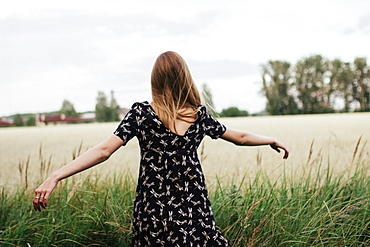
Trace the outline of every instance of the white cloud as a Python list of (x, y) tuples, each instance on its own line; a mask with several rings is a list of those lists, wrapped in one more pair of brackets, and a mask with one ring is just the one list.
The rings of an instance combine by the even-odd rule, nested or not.
[(69, 99), (78, 111), (93, 110), (98, 89), (108, 92), (114, 90), (119, 103), (127, 108), (133, 101), (150, 100), (150, 87), (149, 83), (150, 71), (157, 55), (168, 50), (177, 51), (188, 63), (198, 84), (206, 82), (210, 85), (217, 108), (235, 105), (252, 112), (262, 110), (264, 106), (264, 100), (258, 92), (260, 87), (260, 65), (270, 60), (286, 60), (293, 63), (305, 56), (320, 54), (329, 58), (340, 58), (346, 61), (351, 61), (357, 56), (369, 57), (370, 53), (366, 48), (370, 41), (369, 22), (369, 5), (367, 1), (237, 1), (90, 1), (61, 1), (11, 1), (0, 8), (0, 116), (20, 112), (59, 110), (64, 98)]
[(370, 12), (367, 13), (359, 18), (359, 27), (361, 31), (362, 31), (366, 34), (370, 34)]

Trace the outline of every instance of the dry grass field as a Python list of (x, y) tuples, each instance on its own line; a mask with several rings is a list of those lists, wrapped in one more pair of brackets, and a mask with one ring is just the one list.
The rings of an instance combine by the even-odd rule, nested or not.
[[(370, 137), (370, 113), (365, 113), (345, 114), (250, 117), (242, 118), (223, 118), (219, 121), (231, 128), (242, 129), (261, 134), (275, 137), (285, 142), (291, 152), (289, 159), (284, 161), (281, 154), (277, 153), (268, 147), (239, 147), (221, 140), (212, 140), (207, 137), (199, 150), (205, 174), (210, 183), (217, 177), (226, 182), (242, 179), (252, 179), (258, 171), (262, 170), (270, 177), (274, 179), (280, 176), (300, 177), (311, 170), (315, 174), (318, 169), (325, 170), (329, 167), (336, 173), (351, 170), (352, 165), (361, 161), (369, 163), (370, 159), (369, 143)], [(1, 167), (0, 180), (0, 186), (10, 187), (22, 183), (34, 182), (72, 159), (76, 153), (84, 151), (105, 139), (113, 132), (118, 123), (106, 123), (102, 124), (88, 124), (14, 128), (0, 128), (0, 163)], [(127, 146), (120, 149), (106, 162), (84, 173), (80, 176), (93, 173), (98, 174), (106, 173), (129, 172), (135, 177), (137, 174), (140, 156), (137, 142), (134, 138)]]
[[(281, 155), (268, 147), (239, 147), (221, 140), (216, 141), (206, 138), (199, 150), (208, 184), (210, 198), (218, 227), (233, 246), (370, 246), (369, 195), (370, 155), (369, 150), (370, 130), (370, 113), (319, 115), (273, 117), (256, 117), (219, 119), (230, 128), (237, 128), (275, 137), (285, 142), (292, 153), (286, 162)], [(131, 220), (140, 155), (136, 138), (125, 147), (120, 149), (105, 163), (63, 181), (54, 192), (47, 209), (42, 212), (35, 212), (30, 204), (34, 188), (52, 171), (70, 161), (73, 157), (105, 139), (114, 131), (118, 123), (108, 123), (20, 128), (0, 128), (0, 162), (1, 166), (0, 181), (0, 246), (130, 246), (132, 224)]]

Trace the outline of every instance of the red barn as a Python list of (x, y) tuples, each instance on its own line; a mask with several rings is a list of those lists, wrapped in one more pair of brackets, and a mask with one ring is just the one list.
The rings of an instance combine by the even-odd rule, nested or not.
[(77, 123), (81, 121), (77, 118), (72, 117), (68, 116), (65, 116), (65, 114), (61, 114), (53, 116), (48, 116), (44, 114), (41, 115), (37, 117), (37, 121), (38, 125), (58, 124)]
[(4, 121), (0, 119), (0, 127), (7, 127), (14, 126), (14, 123), (9, 123), (11, 122)]

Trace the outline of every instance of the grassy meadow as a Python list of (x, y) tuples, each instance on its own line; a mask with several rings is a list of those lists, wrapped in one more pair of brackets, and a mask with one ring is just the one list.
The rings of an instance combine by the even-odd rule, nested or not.
[[(264, 135), (273, 136), (285, 142), (292, 153), (286, 162), (282, 156), (268, 147), (239, 147), (221, 140), (205, 139), (199, 151), (218, 227), (228, 238), (232, 246), (370, 246), (370, 183), (368, 178), (370, 165), (370, 113), (357, 113), (353, 114), (306, 115), (275, 117), (224, 118), (219, 120), (230, 128), (243, 129)], [(39, 127), (0, 128), (0, 193), (0, 246), (129, 246), (131, 217), (140, 155), (136, 139), (118, 151), (105, 163), (61, 182), (50, 199), (49, 208), (41, 213), (32, 211), (31, 202), (33, 191), (48, 174), (72, 159), (77, 155), (105, 139), (113, 132), (118, 123), (106, 123)]]

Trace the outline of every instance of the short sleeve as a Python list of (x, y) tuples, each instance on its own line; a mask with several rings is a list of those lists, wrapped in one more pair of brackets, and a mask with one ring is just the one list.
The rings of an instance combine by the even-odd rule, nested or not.
[(226, 127), (217, 120), (206, 111), (205, 107), (203, 107), (204, 121), (205, 125), (204, 127), (206, 135), (210, 136), (213, 139), (217, 139), (222, 136), (225, 132), (226, 131)]
[(138, 123), (137, 123), (139, 119), (138, 109), (138, 105), (136, 102), (132, 107), (130, 111), (127, 113), (118, 126), (114, 133), (117, 136), (124, 142), (123, 146), (125, 146), (129, 140), (130, 140), (135, 136), (136, 136), (138, 129)]

